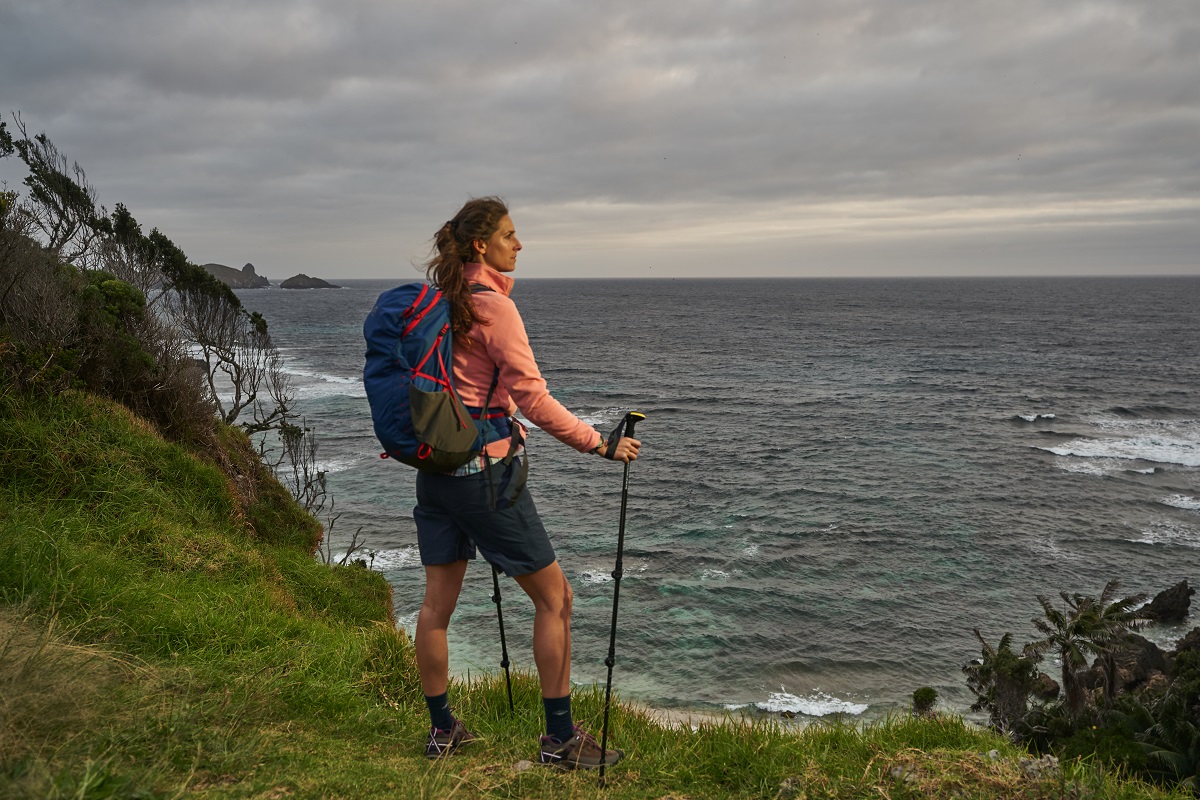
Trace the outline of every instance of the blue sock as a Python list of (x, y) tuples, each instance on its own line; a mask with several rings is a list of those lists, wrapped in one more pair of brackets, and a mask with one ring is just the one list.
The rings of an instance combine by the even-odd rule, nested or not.
[(567, 741), (574, 736), (574, 729), (571, 710), (570, 694), (560, 698), (542, 698), (546, 717), (546, 727), (547, 735), (562, 743)]
[(425, 696), (431, 719), (432, 726), (444, 731), (449, 731), (453, 726), (454, 718), (451, 712), (447, 692), (435, 697)]

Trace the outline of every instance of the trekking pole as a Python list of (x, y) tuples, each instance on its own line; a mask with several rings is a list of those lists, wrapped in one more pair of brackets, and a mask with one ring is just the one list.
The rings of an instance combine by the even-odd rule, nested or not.
[[(618, 543), (615, 568), (612, 574), (614, 580), (613, 609), (608, 653), (604, 663), (607, 667), (607, 674), (601, 745), (601, 761), (599, 773), (600, 786), (604, 786), (604, 777), (613, 669), (615, 662), (615, 648), (620, 585), (623, 572), (623, 550), (629, 479), (630, 462), (625, 462), (624, 469), (619, 526)], [(635, 424), (645, 419), (646, 415), (630, 410), (609, 437), (606, 447), (614, 448), (623, 436), (633, 437)]]
[(499, 569), (493, 564), (493, 577), (494, 591), (492, 599), (496, 606), (502, 651), (502, 657), (500, 665), (504, 669), (510, 714), (514, 709), (510, 674), (509, 669), (510, 664), (507, 653), (506, 642), (501, 604), (500, 587), (498, 577)]

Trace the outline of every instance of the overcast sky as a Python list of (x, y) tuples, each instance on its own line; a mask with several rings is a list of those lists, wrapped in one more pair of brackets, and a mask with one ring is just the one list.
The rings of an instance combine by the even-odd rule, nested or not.
[[(253, 264), (273, 279), (301, 272), (324, 277), (411, 277), (435, 230), (470, 196), (500, 194), (507, 199), (523, 244), (517, 276), (591, 277), (1068, 274), (1200, 274), (1200, 1), (1085, 2), (1078, 0), (679, 0), (601, 1), (203, 0), (0, 0), (0, 111), (15, 111), (83, 166), (107, 207), (124, 202), (147, 229), (157, 226), (199, 263)], [(24, 173), (10, 158), (0, 166), (11, 187)]]

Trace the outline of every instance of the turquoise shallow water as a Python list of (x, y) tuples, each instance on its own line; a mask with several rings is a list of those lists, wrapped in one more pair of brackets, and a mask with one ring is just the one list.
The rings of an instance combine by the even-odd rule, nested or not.
[[(607, 429), (630, 407), (646, 412), (644, 457), (632, 467), (616, 682), (621, 693), (656, 705), (718, 708), (748, 704), (815, 715), (837, 711), (871, 716), (905, 704), (914, 688), (931, 684), (949, 709), (963, 710), (971, 702), (959, 669), (977, 652), (972, 626), (993, 640), (1009, 630), (1021, 641), (1032, 640), (1036, 593), (1097, 592), (1114, 576), (1130, 591), (1156, 592), (1181, 579), (1200, 576), (1200, 278), (1120, 279), (636, 281), (519, 281), (514, 294), (553, 394), (587, 420)], [(317, 432), (339, 512), (335, 544), (360, 526), (374, 562), (393, 584), (400, 624), (413, 624), (423, 584), (411, 519), (413, 473), (379, 458), (361, 385), (361, 321), (386, 282), (355, 282), (339, 291), (241, 291), (244, 303), (264, 312), (298, 385), (301, 409)], [(535, 430), (530, 441), (533, 493), (576, 591), (574, 678), (586, 682), (604, 678), (621, 476), (619, 466), (577, 454)], [(455, 670), (494, 669), (500, 657), (488, 570), (481, 561), (470, 572), (450, 636)], [(513, 662), (531, 668), (529, 604), (509, 582), (504, 607)], [(1148, 632), (1164, 644), (1185, 633), (1189, 625)]]

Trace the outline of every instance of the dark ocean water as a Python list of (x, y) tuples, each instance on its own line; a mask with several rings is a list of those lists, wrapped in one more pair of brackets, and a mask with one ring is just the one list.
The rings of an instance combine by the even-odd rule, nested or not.
[[(709, 708), (750, 704), (814, 715), (840, 711), (871, 717), (906, 704), (915, 688), (932, 685), (946, 708), (963, 712), (971, 701), (960, 666), (978, 653), (973, 626), (994, 642), (1008, 630), (1021, 642), (1034, 639), (1035, 594), (1096, 593), (1113, 577), (1129, 592), (1156, 592), (1182, 579), (1200, 581), (1200, 278), (1026, 279), (550, 281), (518, 280), (514, 294), (552, 393), (583, 418), (607, 430), (630, 408), (645, 412), (643, 457), (632, 467), (616, 678), (618, 692), (655, 705)], [(335, 546), (358, 528), (393, 587), (400, 625), (413, 626), (424, 586), (411, 518), (414, 472), (379, 457), (361, 381), (363, 318), (386, 283), (359, 281), (337, 291), (241, 290), (243, 302), (265, 314), (299, 387), (300, 408), (316, 431), (338, 512)], [(536, 430), (530, 440), (532, 491), (576, 592), (574, 680), (604, 681), (621, 479), (620, 465), (578, 454)], [(499, 648), (488, 568), (482, 560), (472, 567), (450, 632), (453, 670), (496, 670)], [(513, 663), (531, 669), (531, 605), (509, 581), (504, 602)], [(1195, 615), (1186, 625), (1151, 629), (1147, 636), (1167, 645), (1198, 623)]]

